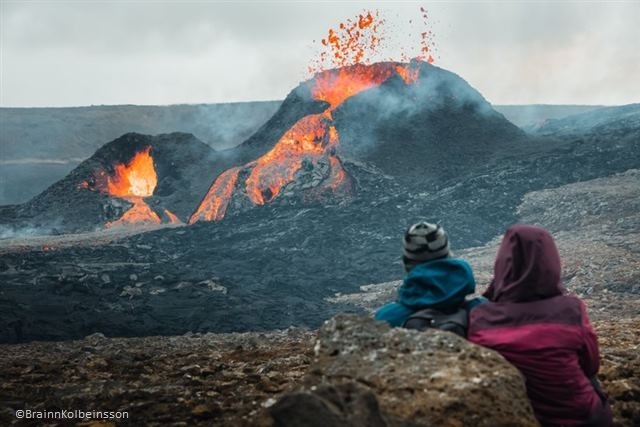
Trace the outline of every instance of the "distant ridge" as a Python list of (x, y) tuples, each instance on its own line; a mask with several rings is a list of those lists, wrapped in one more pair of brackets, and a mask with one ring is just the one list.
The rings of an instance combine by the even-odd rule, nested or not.
[(527, 130), (532, 127), (540, 125), (550, 119), (560, 119), (572, 115), (594, 110), (603, 107), (599, 105), (561, 105), (539, 104), (521, 105), (493, 105), (494, 108), (502, 114), (510, 121), (522, 129)]
[(543, 135), (556, 134), (554, 135), (563, 134), (563, 135), (572, 134), (582, 135), (589, 134), (609, 134), (613, 137), (620, 138), (626, 137), (630, 134), (635, 137), (640, 127), (640, 103), (619, 106), (605, 107), (576, 114), (557, 119), (548, 119), (538, 127), (533, 129), (537, 133)]

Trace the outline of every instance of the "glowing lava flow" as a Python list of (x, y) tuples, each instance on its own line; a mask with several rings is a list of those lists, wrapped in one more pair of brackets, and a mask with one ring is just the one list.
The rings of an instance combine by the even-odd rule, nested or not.
[[(150, 154), (151, 146), (136, 153), (130, 161), (125, 164), (119, 163), (114, 166), (114, 173), (108, 174), (103, 170), (96, 173), (92, 179), (81, 183), (80, 187), (95, 191), (99, 191), (113, 197), (123, 198), (133, 204), (119, 219), (105, 224), (106, 228), (128, 224), (158, 224), (162, 222), (159, 216), (144, 202), (143, 198), (152, 196), (157, 184), (157, 175), (154, 168), (153, 159)], [(172, 214), (166, 213), (173, 223)], [(179, 221), (176, 216), (175, 220)]]
[(227, 170), (218, 176), (210, 188), (194, 214), (190, 218), (188, 222), (190, 225), (199, 220), (203, 220), (208, 221), (221, 219), (224, 215), (228, 204), (235, 188), (236, 183), (241, 167), (236, 167)]
[(419, 69), (416, 67), (413, 68), (409, 65), (402, 64), (398, 64), (396, 67), (396, 71), (400, 77), (404, 80), (405, 84), (409, 85), (417, 82), (419, 75)]
[(274, 148), (257, 160), (250, 175), (246, 181), (246, 187), (247, 195), (254, 204), (261, 205), (277, 196), (283, 186), (292, 181), (295, 173), (301, 166), (304, 157), (317, 157), (323, 154), (326, 146), (332, 145), (331, 141), (325, 139), (326, 134), (327, 120), (323, 114), (316, 114), (301, 118), (278, 142)]

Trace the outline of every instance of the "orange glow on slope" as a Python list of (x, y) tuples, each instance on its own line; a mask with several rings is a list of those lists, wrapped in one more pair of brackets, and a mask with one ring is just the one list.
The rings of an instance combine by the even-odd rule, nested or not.
[(144, 225), (161, 224), (161, 219), (141, 198), (135, 197), (126, 199), (134, 204), (131, 208), (124, 213), (118, 220), (111, 222), (107, 222), (105, 225), (106, 228), (111, 228), (117, 226), (122, 226), (134, 224), (139, 225)]
[[(256, 205), (262, 205), (271, 201), (281, 192), (282, 188), (292, 181), (296, 172), (300, 169), (304, 158), (314, 163), (323, 156), (327, 156), (338, 146), (339, 136), (337, 130), (332, 124), (331, 112), (350, 97), (364, 90), (377, 86), (392, 76), (399, 75), (406, 83), (414, 83), (418, 77), (418, 69), (411, 70), (409, 64), (377, 63), (370, 65), (357, 64), (349, 67), (319, 73), (311, 91), (313, 98), (329, 102), (330, 106), (324, 113), (305, 116), (293, 125), (274, 146), (271, 150), (255, 161), (244, 166), (252, 170), (245, 182), (245, 189), (248, 198)], [(238, 173), (241, 168), (236, 167), (226, 171), (218, 177), (189, 221), (190, 224), (199, 220), (219, 220), (224, 216), (229, 200), (235, 188)], [(327, 181), (328, 187), (334, 190), (339, 188), (347, 175), (337, 158), (330, 156), (331, 173)]]
[(147, 147), (141, 151), (137, 152), (131, 160), (127, 164), (117, 163), (114, 167), (114, 173), (108, 174), (103, 170), (98, 171), (91, 180), (80, 183), (79, 187), (91, 190), (96, 190), (114, 197), (147, 197), (152, 195), (157, 183), (157, 177), (151, 155), (149, 154), (151, 147)]
[(413, 84), (417, 82), (419, 75), (419, 68), (412, 68), (410, 63), (407, 65), (403, 64), (401, 65), (399, 64), (395, 66), (396, 71), (401, 77), (407, 85)]
[(237, 180), (241, 167), (236, 167), (227, 170), (217, 177), (195, 212), (189, 219), (188, 223), (192, 224), (199, 220), (209, 221), (223, 219), (229, 201), (234, 191)]
[(176, 215), (167, 209), (164, 209), (164, 211), (165, 215), (169, 218), (169, 222), (172, 224), (181, 224), (182, 222)]

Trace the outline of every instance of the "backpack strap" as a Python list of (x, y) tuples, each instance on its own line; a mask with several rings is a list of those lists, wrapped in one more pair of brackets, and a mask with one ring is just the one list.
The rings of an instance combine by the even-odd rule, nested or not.
[(416, 329), (422, 331), (429, 328), (434, 328), (449, 331), (465, 338), (468, 326), (468, 312), (463, 308), (459, 308), (453, 312), (447, 313), (431, 308), (427, 308), (418, 311), (409, 316), (402, 326), (409, 329)]

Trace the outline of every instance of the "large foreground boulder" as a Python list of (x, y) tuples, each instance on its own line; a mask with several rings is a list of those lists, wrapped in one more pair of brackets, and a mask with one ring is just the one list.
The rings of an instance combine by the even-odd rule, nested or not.
[(316, 425), (312, 422), (327, 422), (331, 425), (357, 426), (366, 424), (392, 426), (538, 426), (526, 395), (525, 385), (519, 371), (494, 351), (477, 346), (453, 334), (437, 330), (422, 332), (391, 327), (364, 317), (341, 315), (327, 321), (320, 330), (315, 348), (316, 357), (299, 391), (283, 395), (269, 410), (276, 425)]

